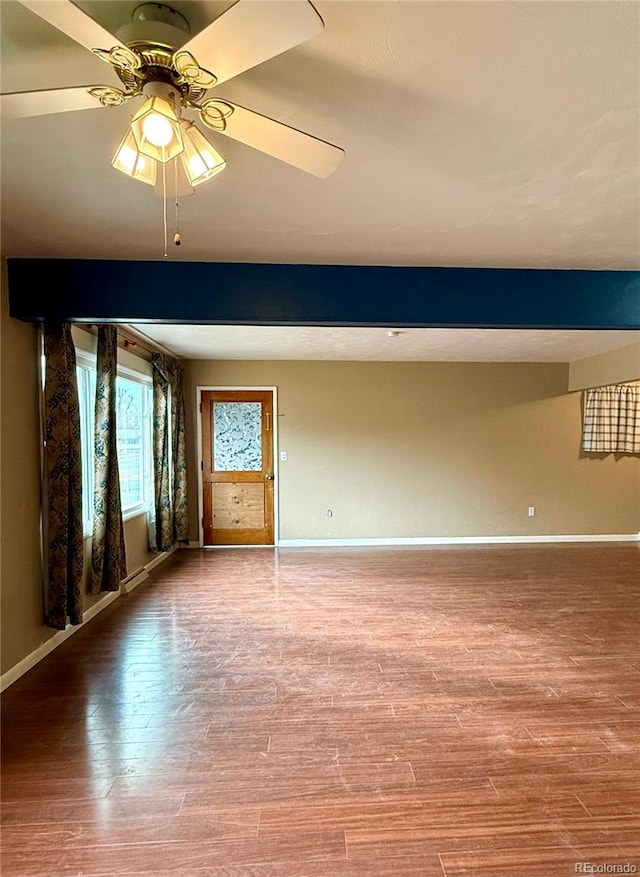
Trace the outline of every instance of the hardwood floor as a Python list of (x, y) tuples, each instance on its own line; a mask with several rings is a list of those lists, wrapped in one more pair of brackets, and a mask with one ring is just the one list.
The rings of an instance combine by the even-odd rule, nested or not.
[(2, 877), (97, 875), (212, 877), (560, 877), (581, 873), (576, 863), (632, 865), (640, 872), (640, 677), (638, 544), (558, 544), (493, 548), (181, 551), (154, 573), (148, 582), (110, 606), (3, 695)]

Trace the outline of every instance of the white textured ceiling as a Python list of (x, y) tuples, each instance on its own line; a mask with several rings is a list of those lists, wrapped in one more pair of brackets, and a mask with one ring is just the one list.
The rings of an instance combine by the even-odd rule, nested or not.
[[(638, 184), (639, 126), (639, 3), (575, 0), (540, 2), (317, 0), (327, 29), (315, 39), (231, 80), (213, 92), (346, 148), (346, 158), (333, 177), (320, 181), (236, 142), (218, 136), (216, 144), (228, 160), (226, 171), (181, 204), (182, 247), (170, 256), (180, 260), (205, 260), (456, 266), (499, 266), (583, 268), (639, 268), (640, 239)], [(2, 129), (2, 247), (4, 255), (134, 259), (162, 257), (162, 205), (150, 189), (110, 169), (110, 158), (125, 129), (130, 111), (127, 106), (8, 121)], [(2, 0), (2, 91), (117, 82), (107, 66), (11, 0)], [(111, 30), (126, 22), (135, 2), (79, 0), (78, 4)], [(173, 0), (198, 31), (231, 4), (217, 0)]]
[(164, 346), (178, 356), (189, 359), (274, 360), (370, 360), (375, 361), (568, 362), (605, 352), (640, 341), (640, 331), (453, 329), (397, 329), (399, 335), (388, 337), (389, 328), (224, 326), (195, 326), (145, 324), (133, 327), (148, 338)]

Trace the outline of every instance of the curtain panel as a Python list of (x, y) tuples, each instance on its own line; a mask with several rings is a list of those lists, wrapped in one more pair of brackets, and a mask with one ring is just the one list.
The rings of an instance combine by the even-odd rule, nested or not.
[(153, 456), (155, 507), (155, 545), (150, 546), (160, 551), (168, 550), (172, 545), (172, 536), (173, 526), (171, 508), (169, 464), (170, 446), (168, 358), (163, 354), (153, 353), (152, 357), (153, 373)]
[(186, 469), (185, 414), (183, 370), (179, 363), (163, 354), (154, 353), (152, 357), (153, 371), (153, 446), (156, 524), (155, 528), (156, 548), (161, 551), (169, 550), (175, 542), (188, 540), (188, 517)]
[(640, 454), (640, 387), (622, 384), (601, 387), (586, 391), (584, 395), (583, 408), (583, 428), (582, 451), (595, 453), (613, 453)]
[(171, 409), (172, 431), (172, 496), (173, 518), (173, 535), (174, 541), (189, 541), (189, 530), (187, 496), (186, 457), (185, 425), (184, 371), (181, 365), (174, 361), (171, 365)]
[(95, 594), (104, 591), (117, 591), (126, 575), (126, 557), (122, 516), (116, 426), (117, 330), (115, 326), (98, 326), (97, 348), (94, 449), (94, 481), (93, 528), (90, 591)]
[(64, 631), (68, 619), (72, 625), (81, 624), (83, 619), (83, 605), (82, 588), (83, 566), (82, 471), (80, 437), (80, 419), (77, 384), (75, 351), (70, 324), (44, 325), (45, 376), (44, 402), (44, 472), (46, 501), (42, 504), (47, 516), (43, 523), (46, 583), (45, 588), (45, 622), (47, 626)]

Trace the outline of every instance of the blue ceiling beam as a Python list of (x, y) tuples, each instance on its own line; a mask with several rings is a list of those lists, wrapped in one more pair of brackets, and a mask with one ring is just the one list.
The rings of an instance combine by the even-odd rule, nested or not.
[(62, 320), (77, 322), (167, 322), (194, 324), (442, 327), (477, 328), (640, 329), (640, 272), (536, 269), (453, 268), (181, 262), (152, 261), (148, 262), (14, 258), (8, 260), (10, 315), (26, 321)]

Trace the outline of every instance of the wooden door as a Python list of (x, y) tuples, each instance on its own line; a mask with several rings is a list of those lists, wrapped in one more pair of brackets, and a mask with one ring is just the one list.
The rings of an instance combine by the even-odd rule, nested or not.
[(203, 522), (204, 545), (272, 545), (274, 539), (273, 395), (270, 391), (203, 391), (201, 397), (203, 496)]

